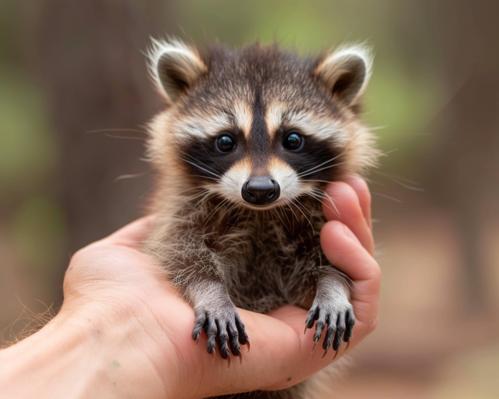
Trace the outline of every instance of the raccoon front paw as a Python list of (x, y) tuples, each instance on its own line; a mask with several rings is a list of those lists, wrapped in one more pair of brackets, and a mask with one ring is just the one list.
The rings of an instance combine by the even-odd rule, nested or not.
[(350, 339), (355, 322), (355, 318), (352, 306), (346, 299), (340, 302), (336, 299), (328, 298), (324, 298), (320, 299), (316, 298), (307, 315), (305, 331), (312, 328), (315, 322), (315, 332), (313, 336), (314, 344), (320, 341), (323, 330), (325, 330), (324, 340), (322, 346), (324, 350), (324, 356), (331, 347), (337, 352), (342, 342), (348, 343)]
[(201, 331), (205, 331), (208, 338), (207, 345), (207, 350), (210, 354), (214, 352), (217, 345), (221, 356), (226, 360), (229, 356), (230, 352), (235, 356), (240, 356), (240, 345), (249, 345), (248, 337), (245, 331), (245, 327), (232, 303), (219, 307), (214, 308), (206, 307), (200, 307), (195, 309), (195, 322), (191, 337), (197, 342), (199, 339)]

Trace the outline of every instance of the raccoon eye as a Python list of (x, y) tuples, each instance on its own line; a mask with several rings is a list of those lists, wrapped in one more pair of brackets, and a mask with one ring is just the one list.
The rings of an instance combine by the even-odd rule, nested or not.
[(226, 153), (231, 151), (235, 148), (236, 144), (235, 139), (229, 134), (225, 133), (218, 136), (215, 142), (216, 149), (221, 152), (222, 152)]
[(301, 150), (304, 144), (304, 139), (302, 135), (295, 131), (291, 131), (284, 137), (283, 142), (282, 144), (285, 149), (292, 151), (296, 151)]

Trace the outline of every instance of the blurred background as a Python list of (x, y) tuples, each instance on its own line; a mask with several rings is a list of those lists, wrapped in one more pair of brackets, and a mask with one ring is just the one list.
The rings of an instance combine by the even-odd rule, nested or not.
[(499, 67), (498, 26), (499, 2), (454, 0), (302, 1), (228, 1), (40, 0), (36, 2), (4, 0), (0, 3), (0, 304), (0, 341), (3, 345), (32, 330), (57, 310), (61, 300), (61, 281), (72, 252), (140, 215), (151, 187), (149, 166), (143, 160), (145, 124), (162, 106), (146, 73), (144, 52), (151, 36), (179, 35), (200, 45), (218, 40), (233, 45), (276, 41), (305, 55), (347, 41), (367, 41), (376, 51), (375, 69), (366, 100), (365, 121), (376, 130), (384, 155), (380, 169), (368, 176), (373, 195), (378, 258), (384, 273), (380, 324), (376, 332), (353, 352), (354, 363), (347, 377), (337, 383), (338, 398), (499, 398), (499, 390)]

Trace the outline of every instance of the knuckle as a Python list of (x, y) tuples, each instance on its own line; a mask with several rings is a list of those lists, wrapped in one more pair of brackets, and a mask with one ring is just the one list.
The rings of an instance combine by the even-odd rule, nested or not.
[(331, 194), (333, 194), (341, 198), (345, 197), (345, 199), (351, 199), (356, 196), (354, 189), (348, 184), (345, 182), (339, 181), (333, 183), (329, 190)]

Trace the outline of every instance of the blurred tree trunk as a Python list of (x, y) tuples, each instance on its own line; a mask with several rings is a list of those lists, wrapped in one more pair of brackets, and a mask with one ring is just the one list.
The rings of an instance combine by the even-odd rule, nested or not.
[[(158, 0), (143, 2), (132, 0), (113, 1), (109, 0), (43, 0), (36, 18), (36, 56), (33, 60), (48, 94), (49, 108), (52, 113), (60, 156), (57, 181), (60, 202), (66, 218), (68, 234), (64, 245), (67, 256), (87, 243), (99, 238), (141, 214), (141, 205), (147, 195), (149, 180), (147, 164), (143, 160), (144, 126), (158, 108), (159, 103), (153, 87), (148, 78), (144, 54), (151, 36), (159, 36), (169, 33), (163, 23), (171, 19), (170, 2)], [(143, 175), (135, 179), (117, 180), (118, 176), (137, 173)], [(66, 255), (61, 266), (61, 279), (67, 262)]]
[[(460, 233), (462, 284), (464, 291), (465, 308), (470, 311), (481, 310), (487, 306), (484, 255), (482, 225), (491, 217), (497, 217), (497, 205), (491, 202), (492, 194), (498, 190), (499, 150), (499, 51), (497, 51), (499, 2), (481, 1), (471, 3), (464, 0), (445, 0), (438, 2), (427, 2), (425, 12), (430, 12), (434, 37), (442, 51), (443, 67), (443, 84), (447, 86), (447, 91), (455, 93), (439, 117), (441, 139), (436, 147), (429, 165), (430, 186), (438, 195), (441, 202), (451, 213)], [(496, 213), (486, 213), (494, 208)]]

